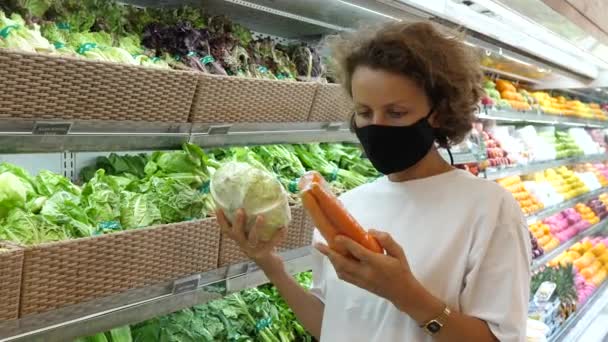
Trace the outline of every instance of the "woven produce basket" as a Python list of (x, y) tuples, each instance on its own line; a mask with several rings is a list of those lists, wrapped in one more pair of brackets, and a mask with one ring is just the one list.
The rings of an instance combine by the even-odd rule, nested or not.
[(21, 284), (21, 280), (24, 256), (23, 249), (13, 244), (5, 242), (0, 242), (0, 249), (4, 249), (0, 253), (0, 321), (7, 320), (17, 319), (19, 314), (19, 307)]
[[(279, 247), (278, 250), (280, 252), (301, 247), (300, 243), (301, 237), (301, 231), (304, 214), (302, 207), (291, 207), (292, 219), (287, 231), (287, 237)], [(248, 261), (248, 257), (242, 253), (236, 243), (228, 237), (224, 235), (221, 236), (219, 262), (218, 266), (221, 267)]]
[(310, 115), (307, 121), (314, 122), (338, 122), (347, 121), (354, 110), (352, 101), (340, 85), (336, 84), (321, 84), (317, 90)]
[(0, 119), (47, 120), (51, 119), (74, 120), (102, 120), (168, 122), (187, 122), (196, 86), (196, 73), (150, 68), (72, 58), (23, 53), (0, 49), (0, 79), (3, 87), (0, 93)]
[(312, 83), (266, 80), (248, 78), (204, 75), (200, 75), (191, 114), (191, 121), (197, 123), (256, 123), (268, 122), (272, 123), (291, 122), (304, 122), (308, 118), (318, 83)]
[(133, 230), (100, 236), (47, 244), (26, 248), (24, 265), (21, 310), (21, 316), (43, 312), (73, 304), (80, 303), (133, 289), (176, 279), (180, 277), (215, 269), (218, 259), (219, 230), (213, 220), (206, 219)]
[(304, 246), (308, 246), (312, 244), (314, 229), (315, 229), (315, 225), (311, 217), (306, 213), (304, 213), (303, 225), (302, 228), (300, 238), (300, 245)]

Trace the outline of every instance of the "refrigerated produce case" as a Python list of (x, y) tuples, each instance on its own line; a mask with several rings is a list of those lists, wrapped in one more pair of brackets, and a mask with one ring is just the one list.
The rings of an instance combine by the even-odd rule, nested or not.
[[(0, 78), (6, 89), (0, 95), (0, 161), (19, 165), (34, 175), (45, 168), (79, 184), (82, 171), (103, 156), (180, 150), (188, 142), (212, 152), (213, 148), (273, 144), (358, 143), (346, 122), (352, 107), (339, 85), (320, 80), (301, 82), (212, 75), (192, 70), (171, 70), (0, 48)], [(262, 272), (250, 262), (221, 234), (212, 216), (109, 234), (26, 246), (0, 241), (0, 284), (4, 290), (0, 295), (0, 339), (23, 340), (65, 341), (136, 323), (205, 303), (268, 282)], [(549, 169), (565, 168), (565, 175), (579, 178), (575, 171), (589, 164), (599, 184), (608, 160), (605, 143), (558, 157), (527, 156), (513, 157), (522, 150), (505, 145), (530, 136), (530, 127), (553, 127), (564, 134), (565, 144), (590, 144), (593, 130), (608, 127), (606, 113), (595, 107), (581, 114), (563, 105), (564, 112), (549, 112), (532, 99), (517, 96), (505, 105), (499, 94), (486, 90), (493, 100), (481, 105), (476, 126), (466, 142), (452, 149), (454, 163), (512, 190), (527, 216), (528, 224), (547, 223), (557, 215), (572, 215), (582, 204), (601, 199), (608, 190), (608, 181), (596, 189), (569, 187), (573, 195), (545, 205), (541, 200), (535, 201), (524, 183), (537, 181), (532, 175), (542, 173), (545, 179)], [(304, 42), (314, 45), (326, 34), (352, 30), (362, 23), (433, 19), (431, 14), (394, 1), (325, 1), (303, 2), (291, 0), (269, 1), (213, 0), (202, 5), (212, 15), (222, 14), (253, 30), (256, 37), (270, 36), (278, 43), (289, 44)], [(294, 205), (288, 239), (280, 250), (290, 274), (309, 271), (312, 223), (300, 206)], [(536, 272), (583, 240), (605, 235), (607, 223), (598, 211), (597, 222), (581, 225), (563, 240), (554, 238), (560, 231), (552, 226), (542, 233), (530, 228), (536, 239), (550, 242), (551, 249), (536, 253), (533, 266)], [(518, 78), (517, 68), (509, 70), (501, 51), (543, 67), (545, 62), (525, 57), (477, 34), (468, 41), (487, 56), (484, 60), (488, 81), (514, 80), (513, 85), (535, 81), (529, 73)], [(571, 341), (608, 302), (605, 282), (556, 329), (549, 339)], [(196, 2), (178, 1), (132, 0), (124, 2), (144, 7), (200, 5)], [(569, 128), (585, 128), (583, 143), (571, 142)], [(482, 46), (500, 49), (501, 55), (489, 54)], [(448, 161), (447, 151), (440, 151)]]

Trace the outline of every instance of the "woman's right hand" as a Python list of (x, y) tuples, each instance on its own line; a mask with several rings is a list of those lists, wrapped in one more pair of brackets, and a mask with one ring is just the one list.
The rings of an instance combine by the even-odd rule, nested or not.
[(258, 233), (263, 225), (265, 219), (261, 216), (257, 217), (254, 226), (247, 235), (246, 230), (247, 215), (243, 209), (239, 209), (233, 223), (230, 223), (221, 209), (216, 212), (217, 219), (223, 233), (236, 242), (240, 249), (266, 273), (273, 273), (283, 269), (283, 260), (275, 253), (275, 249), (283, 240), (286, 233), (286, 228), (278, 229), (269, 241), (262, 241), (258, 239)]

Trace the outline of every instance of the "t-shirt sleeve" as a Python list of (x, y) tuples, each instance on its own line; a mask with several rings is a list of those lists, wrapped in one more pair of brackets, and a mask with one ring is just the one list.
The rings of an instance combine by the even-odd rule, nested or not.
[(326, 269), (325, 256), (319, 252), (315, 247), (314, 249), (314, 244), (319, 243), (325, 243), (325, 241), (316, 229), (314, 231), (311, 252), (311, 264), (312, 276), (313, 280), (312, 285), (310, 292), (321, 301), (325, 304), (326, 284)]
[(503, 342), (520, 341), (526, 341), (527, 310), (529, 299), (531, 268), (531, 243), (525, 219), (522, 214), (521, 210), (510, 194), (506, 194), (503, 198), (497, 221), (494, 226), (480, 227), (484, 230), (478, 233), (474, 240), (468, 262), (464, 286), (460, 296), (461, 309), (464, 314), (484, 320), (498, 340)]

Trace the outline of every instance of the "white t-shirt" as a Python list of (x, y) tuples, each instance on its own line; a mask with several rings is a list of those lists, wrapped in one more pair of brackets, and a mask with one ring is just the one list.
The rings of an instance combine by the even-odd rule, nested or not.
[[(531, 265), (531, 247), (525, 219), (512, 195), (495, 183), (480, 179), (464, 171), (454, 170), (432, 177), (399, 183), (391, 182), (385, 177), (344, 194), (341, 199), (348, 210), (365, 227), (388, 232), (403, 247), (414, 276), (434, 295), (446, 303), (451, 309), (486, 321), (499, 341), (525, 341)], [(312, 293), (325, 303), (320, 341), (378, 342), (397, 341), (433, 341), (418, 324), (388, 301), (371, 293), (338, 279), (333, 267), (327, 258), (313, 248), (313, 284)], [(315, 242), (324, 240), (315, 230)]]

